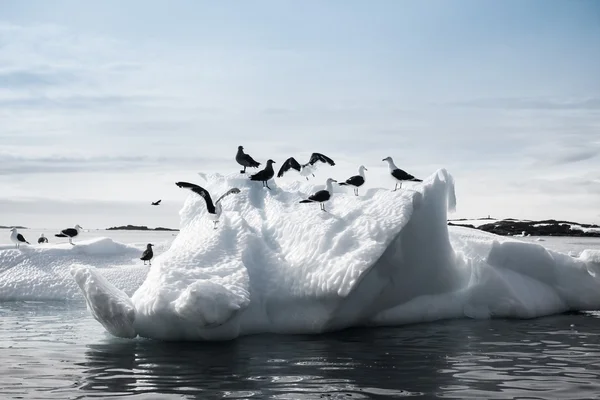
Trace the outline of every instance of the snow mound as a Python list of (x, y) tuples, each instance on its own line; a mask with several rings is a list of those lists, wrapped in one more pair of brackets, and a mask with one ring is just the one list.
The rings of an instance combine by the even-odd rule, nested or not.
[(190, 193), (181, 210), (181, 231), (168, 250), (157, 257), (145, 281), (129, 300), (100, 278), (97, 270), (92, 276), (85, 268), (73, 268), (72, 273), (86, 296), (92, 314), (115, 336), (130, 337), (137, 335), (162, 340), (224, 340), (255, 333), (317, 333), (363, 325), (395, 325), (448, 318), (534, 317), (572, 310), (600, 309), (600, 282), (585, 261), (547, 250), (538, 244), (526, 243), (467, 228), (447, 227), (447, 211), (455, 208), (454, 181), (445, 170), (439, 170), (421, 183), (397, 191), (373, 189), (360, 196), (336, 193), (327, 205), (328, 212), (320, 211), (317, 204), (298, 204), (309, 194), (321, 188), (303, 182), (281, 187), (270, 181), (271, 191), (241, 175), (205, 175), (206, 183), (201, 183), (215, 198), (233, 186), (240, 188), (242, 193), (224, 198), (221, 220), (216, 231), (208, 218), (203, 197)]
[(139, 258), (142, 252), (139, 248), (116, 242), (108, 238), (98, 238), (80, 241), (73, 245), (66, 243), (51, 245), (23, 245), (19, 250), (11, 246), (4, 246), (0, 251), (0, 300), (5, 301), (28, 300), (62, 300), (81, 299), (81, 293), (69, 272), (71, 266), (76, 265), (80, 267), (95, 266), (99, 268), (111, 284), (115, 285), (131, 295), (143, 283), (148, 271), (148, 267), (134, 264)]

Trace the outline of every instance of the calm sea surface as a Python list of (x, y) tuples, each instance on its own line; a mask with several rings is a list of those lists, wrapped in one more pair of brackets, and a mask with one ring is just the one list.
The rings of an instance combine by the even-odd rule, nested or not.
[(109, 337), (88, 314), (83, 304), (21, 302), (0, 304), (0, 398), (57, 399), (133, 397), (139, 399), (183, 398), (346, 399), (376, 399), (409, 397), (434, 398), (513, 399), (588, 399), (600, 397), (600, 318), (594, 313), (562, 315), (531, 320), (459, 320), (405, 326), (400, 328), (356, 329), (319, 336), (259, 335), (221, 343), (163, 343), (147, 340), (123, 340)]
[[(529, 320), (457, 320), (392, 328), (354, 329), (333, 334), (309, 336), (259, 335), (218, 343), (163, 343), (147, 340), (124, 340), (111, 337), (89, 314), (82, 302), (0, 302), (0, 399), (66, 399), (131, 397), (137, 399), (199, 398), (315, 399), (451, 398), (460, 399), (600, 399), (600, 313), (569, 314)], [(597, 248), (599, 242), (552, 238), (540, 244), (563, 251)]]

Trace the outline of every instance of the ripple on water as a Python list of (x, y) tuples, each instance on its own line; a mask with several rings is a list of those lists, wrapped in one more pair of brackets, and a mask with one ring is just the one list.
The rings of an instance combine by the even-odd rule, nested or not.
[[(502, 399), (511, 398), (566, 399), (593, 398), (600, 392), (600, 345), (597, 339), (600, 329), (596, 314), (566, 315), (533, 320), (450, 321), (388, 329), (357, 329), (317, 336), (294, 335), (290, 336), (260, 335), (222, 343), (163, 343), (146, 340), (123, 340), (110, 337), (88, 314), (84, 304), (48, 303), (12, 303), (0, 305), (2, 320), (0, 331), (0, 398), (34, 398), (45, 399), (130, 397), (134, 399), (172, 398), (349, 399), (374, 399), (407, 397), (476, 398)], [(577, 330), (561, 328), (575, 326)]]

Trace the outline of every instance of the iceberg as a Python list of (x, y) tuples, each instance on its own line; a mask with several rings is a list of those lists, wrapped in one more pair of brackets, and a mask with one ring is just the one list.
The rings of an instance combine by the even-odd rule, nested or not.
[(588, 251), (579, 258), (548, 250), (537, 243), (527, 243), (467, 228), (447, 226), (447, 215), (456, 205), (453, 177), (443, 168), (418, 184), (395, 191), (388, 189), (372, 189), (362, 196), (347, 195), (339, 186), (328, 206), (328, 212), (321, 212), (315, 204), (298, 204), (307, 193), (319, 189), (307, 183), (294, 183), (282, 188), (274, 183), (271, 191), (240, 175), (203, 174), (210, 192), (224, 192), (232, 187), (239, 187), (241, 192), (224, 200), (220, 226), (216, 230), (208, 219), (204, 199), (191, 192), (180, 211), (181, 229), (168, 250), (156, 257), (146, 278), (131, 297), (102, 277), (103, 271), (89, 266), (74, 265), (70, 271), (86, 299), (91, 314), (114, 336), (129, 338), (138, 336), (167, 341), (229, 340), (244, 335), (263, 333), (320, 333), (358, 326), (389, 326), (451, 318), (531, 318), (573, 310), (595, 310), (600, 308), (600, 279), (596, 275), (598, 256)]

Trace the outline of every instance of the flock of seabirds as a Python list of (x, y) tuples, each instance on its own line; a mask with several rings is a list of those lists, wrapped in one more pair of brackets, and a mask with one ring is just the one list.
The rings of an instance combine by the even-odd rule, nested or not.
[[(354, 194), (358, 197), (358, 190), (366, 181), (365, 173), (366, 169), (362, 164), (358, 171), (358, 175), (354, 175), (343, 182), (339, 182), (331, 178), (326, 179), (326, 188), (318, 191), (298, 203), (319, 203), (321, 211), (325, 211), (325, 203), (331, 199), (333, 193), (332, 184), (337, 183), (342, 186), (353, 186)], [(240, 193), (240, 188), (231, 188), (214, 202), (209, 192), (200, 186), (192, 183), (180, 181), (175, 183), (178, 187), (188, 189), (204, 198), (208, 214), (208, 218), (213, 221), (215, 230), (222, 211), (220, 201), (228, 195)], [(307, 163), (301, 164), (293, 157), (288, 158), (282, 165), (277, 174), (278, 179), (283, 177), (285, 173), (293, 169), (308, 180), (309, 176), (313, 175), (318, 163), (322, 163), (334, 166), (335, 162), (330, 158), (320, 153), (314, 152)], [(421, 182), (423, 181), (397, 167), (391, 157), (387, 157), (382, 160), (388, 163), (390, 176), (395, 182), (394, 192), (406, 181)], [(270, 189), (267, 182), (276, 176), (273, 167), (274, 161), (270, 159), (266, 161), (266, 167), (249, 177), (250, 181), (262, 181), (263, 187)], [(244, 153), (244, 147), (239, 145), (235, 159), (243, 168), (240, 173), (245, 174), (247, 168), (257, 168), (262, 164), (256, 161), (248, 154)], [(67, 228), (54, 236), (59, 237), (67, 237), (70, 244), (74, 245), (72, 241), (83, 229), (79, 224), (72, 228)], [(10, 238), (17, 248), (23, 243), (30, 244), (16, 228), (12, 228)], [(153, 244), (148, 243), (146, 249), (140, 258), (146, 266), (146, 260), (150, 264), (153, 257)], [(49, 242), (43, 233), (38, 240), (38, 244)], [(150, 203), (154, 206), (160, 205), (161, 199)]]

